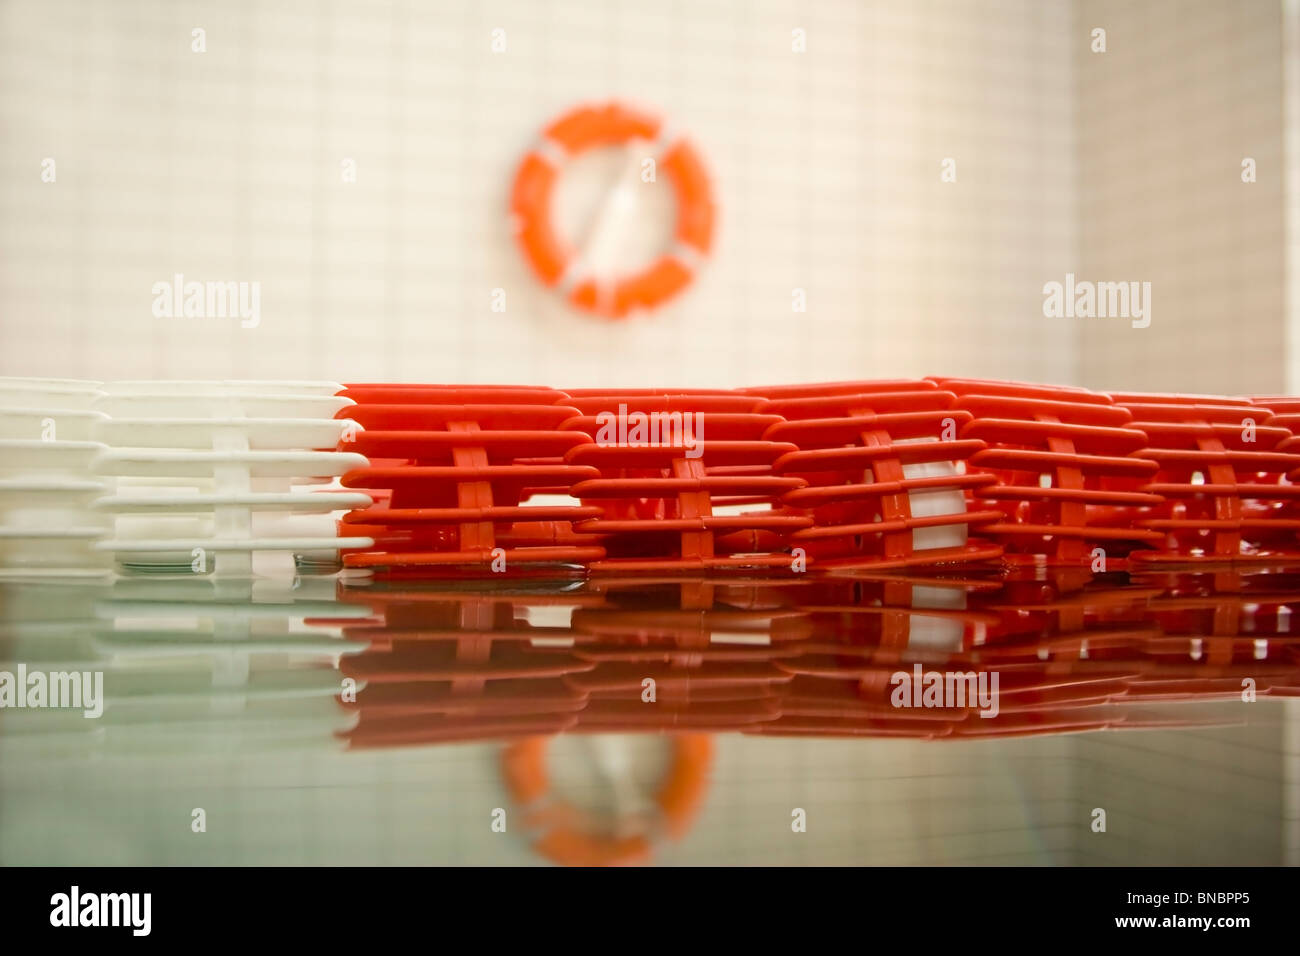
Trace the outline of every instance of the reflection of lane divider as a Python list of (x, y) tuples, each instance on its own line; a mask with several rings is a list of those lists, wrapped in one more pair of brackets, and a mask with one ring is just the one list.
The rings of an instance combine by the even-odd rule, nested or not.
[(776, 665), (781, 660), (797, 655), (812, 631), (806, 615), (755, 589), (725, 584), (698, 585), (684, 578), (652, 586), (650, 590), (641, 578), (631, 576), (619, 579), (600, 579), (598, 585), (607, 602), (575, 611), (572, 621), (575, 656), (596, 663), (594, 670), (566, 677), (566, 682), (585, 691), (590, 701), (579, 716), (579, 728), (595, 732), (668, 729), (680, 732), (741, 730), (779, 717), (781, 689), (790, 677)]
[(9, 591), (0, 594), (15, 616), (0, 618), (0, 669), (8, 669), (11, 661), (26, 661), (45, 670), (88, 669), (102, 674), (102, 718), (86, 729), (58, 714), (16, 715), (6, 709), (0, 729), (7, 744), (24, 739), (67, 747), (90, 732), (100, 735), (112, 747), (134, 748), (175, 745), (233, 746), (241, 742), (326, 741), (340, 723), (333, 699), (340, 689), (337, 661), (366, 647), (340, 636), (343, 621), (365, 615), (365, 609), (333, 600), (333, 581), (303, 582), (293, 588), (272, 582), (189, 577), (181, 580), (126, 580), (84, 591), (66, 586), (24, 584), (26, 600), (8, 601)]
[[(98, 747), (123, 750), (328, 745), (340, 734), (352, 748), (518, 739), (557, 733), (743, 732), (757, 735), (952, 738), (1218, 725), (1250, 718), (1245, 689), (1262, 699), (1300, 695), (1300, 639), (1290, 631), (1291, 612), (1300, 601), (1297, 571), (1175, 573), (1162, 568), (1101, 580), (1078, 568), (961, 579), (855, 571), (818, 579), (597, 578), (579, 587), (530, 583), (348, 583), (333, 601), (335, 581), (304, 579), (299, 587), (207, 577), (126, 579), (111, 585), (0, 584), (0, 671), (104, 672), (104, 717), (86, 721), (80, 711), (2, 709), (0, 747), (69, 755)], [(982, 718), (978, 706), (894, 707), (890, 677), (919, 665), (927, 672), (998, 675), (998, 714)], [(355, 701), (346, 698), (346, 677), (357, 680)]]
[[(728, 732), (798, 736), (977, 737), (1211, 725), (1244, 719), (1242, 711), (1180, 711), (1179, 706), (1243, 698), (1246, 678), (1261, 696), (1290, 696), (1300, 663), (1287, 639), (1267, 639), (1268, 660), (1245, 653), (1226, 663), (1187, 654), (1199, 638), (1172, 639), (1181, 647), (1181, 661), (1151, 617), (1162, 587), (1097, 583), (1081, 569), (1060, 569), (1045, 577), (1034, 574), (987, 580), (862, 575), (743, 584), (664, 577), (596, 578), (539, 606), (536, 594), (465, 593), (452, 586), (345, 587), (356, 599), (382, 609), (383, 620), (360, 623), (348, 635), (371, 645), (344, 668), (368, 680), (353, 706), (361, 720), (348, 738), (355, 747), (467, 740), (511, 739), (551, 733)], [(934, 673), (961, 675), (967, 695), (898, 707), (897, 673)], [(1274, 610), (1242, 611), (1242, 627), (1281, 622), (1300, 595), (1274, 573), (1271, 597), (1249, 588)], [(1178, 616), (1179, 629), (1195, 627)]]
[(387, 589), (367, 586), (342, 589), (342, 598), (359, 603), (378, 617), (343, 628), (347, 638), (366, 642), (366, 652), (341, 663), (341, 673), (360, 685), (354, 698), (341, 697), (343, 708), (358, 715), (355, 725), (342, 734), (352, 748), (404, 746), (484, 739), (508, 739), (536, 734), (556, 733), (574, 726), (576, 714), (587, 702), (584, 694), (565, 685), (564, 676), (593, 666), (570, 655), (560, 646), (544, 642), (547, 653), (534, 652), (533, 640), (567, 632), (567, 627), (536, 626), (519, 613), (533, 601), (548, 609), (562, 609), (585, 598), (563, 594), (527, 596), (519, 594)]

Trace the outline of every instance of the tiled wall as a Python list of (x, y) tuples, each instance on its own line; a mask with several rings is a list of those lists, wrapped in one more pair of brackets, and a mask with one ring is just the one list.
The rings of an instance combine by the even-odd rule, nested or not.
[[(205, 376), (711, 384), (935, 373), (1020, 377), (1104, 387), (1268, 392), (1286, 388), (1282, 5), (1271, 0), (1088, 0), (948, 2), (704, 2), (668, 8), (634, 2), (229, 2), (15, 0), (0, 12), (0, 373), (99, 377)], [(688, 295), (652, 318), (616, 324), (574, 315), (531, 279), (511, 241), (504, 203), (514, 165), (545, 119), (576, 101), (616, 95), (657, 107), (699, 142), (714, 174), (722, 215), (716, 255)], [(153, 284), (180, 272), (190, 278), (261, 282), (263, 322), (254, 330), (225, 319), (157, 319), (151, 312)], [(1092, 281), (1151, 281), (1153, 324), (1138, 330), (1122, 319), (1046, 319), (1041, 286), (1069, 274)], [(1257, 183), (1240, 182), (1243, 158), (1255, 159)], [(1093, 28), (1107, 30), (1107, 52), (1091, 51)], [(809, 311), (792, 312), (792, 289), (805, 289)], [(944, 158), (956, 161), (957, 182), (939, 181)], [(791, 52), (794, 28), (806, 30), (807, 53)], [(341, 160), (356, 160), (357, 182), (342, 182)], [(206, 30), (206, 53), (192, 53), (192, 29)], [(505, 314), (490, 309), (496, 288), (507, 291)], [(490, 50), (495, 28), (506, 30), (506, 51)], [(56, 182), (41, 182), (44, 159), (55, 160)]]
[[(638, 0), (254, 2), (11, 0), (0, 13), (0, 374), (511, 381), (569, 385), (621, 383), (718, 385), (942, 373), (1071, 381), (1078, 375), (1072, 330), (1041, 318), (1041, 283), (1076, 262), (1070, 9), (1067, 1), (719, 0), (650, 4)], [(512, 243), (504, 207), (514, 166), (543, 123), (574, 102), (614, 95), (655, 106), (696, 139), (713, 171), (722, 216), (714, 257), (688, 296), (653, 317), (618, 325), (573, 314), (535, 284)], [(249, 330), (228, 319), (157, 319), (151, 312), (153, 284), (182, 272), (188, 279), (260, 281), (262, 324)], [(191, 52), (193, 28), (206, 29), (206, 54)], [(491, 312), (493, 288), (507, 290), (505, 314)], [(342, 159), (356, 160), (356, 184), (342, 183)], [(943, 159), (955, 159), (957, 182), (940, 182)], [(57, 182), (41, 182), (42, 159), (54, 158)], [(792, 289), (806, 290), (807, 312), (792, 312)], [(806, 31), (807, 52), (792, 53), (793, 29)], [(491, 52), (493, 29), (505, 29), (506, 51)]]
[[(1079, 187), (1080, 280), (1151, 282), (1151, 326), (1137, 329), (1122, 318), (1076, 319), (1081, 343), (1081, 384), (1103, 388), (1230, 393), (1278, 393), (1286, 389), (1282, 5), (1274, 0), (1141, 0), (1088, 0), (1074, 5)], [(1106, 29), (1107, 52), (1092, 52), (1091, 31)], [(1254, 158), (1257, 182), (1242, 182), (1242, 161)]]
[(1295, 710), (1292, 701), (1261, 701), (1254, 704), (1227, 703), (1219, 706), (1225, 715), (1250, 718), (1250, 725), (1173, 733), (1127, 732), (1074, 737), (1075, 799), (1085, 815), (1097, 807), (1107, 810), (1105, 833), (1080, 828), (1073, 833), (1078, 862), (1093, 865), (1275, 865), (1297, 862), (1286, 842), (1295, 829)]

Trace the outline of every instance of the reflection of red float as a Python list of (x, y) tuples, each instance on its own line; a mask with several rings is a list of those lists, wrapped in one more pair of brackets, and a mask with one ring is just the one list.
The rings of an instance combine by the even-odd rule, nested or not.
[[(364, 653), (344, 659), (342, 672), (365, 683), (351, 707), (359, 722), (343, 735), (354, 748), (477, 739), (518, 740), (555, 733), (722, 732), (787, 736), (955, 737), (1032, 734), (1231, 722), (1239, 711), (1181, 711), (1177, 705), (1240, 700), (1247, 676), (1261, 697), (1300, 696), (1300, 639), (1291, 635), (1290, 616), (1300, 602), (1300, 573), (1275, 567), (1262, 572), (1177, 574), (1162, 569), (1102, 578), (1071, 567), (971, 578), (861, 574), (782, 581), (756, 578), (724, 585), (693, 578), (599, 577), (584, 585), (480, 591), (444, 586), (343, 588), (343, 595), (373, 608), (377, 618), (346, 627), (349, 639), (370, 644)], [(998, 672), (998, 712), (985, 717), (971, 701), (900, 708), (892, 698), (893, 675), (919, 664), (949, 672)], [(651, 707), (641, 696), (645, 677), (655, 678), (658, 696)]]
[(708, 734), (684, 734), (671, 737), (673, 749), (669, 770), (653, 798), (658, 817), (649, 833), (621, 835), (600, 832), (599, 822), (588, 813), (549, 798), (550, 782), (545, 762), (549, 738), (534, 737), (508, 746), (502, 756), (505, 781), (513, 799), (524, 808), (526, 826), (539, 832), (532, 846), (543, 856), (559, 864), (575, 866), (632, 865), (648, 862), (657, 831), (673, 839), (681, 836), (691, 824), (706, 791), (713, 754), (713, 741)]
[[(623, 318), (636, 309), (653, 309), (679, 293), (689, 283), (700, 260), (711, 248), (714, 225), (714, 207), (709, 180), (698, 154), (683, 138), (664, 140), (661, 120), (616, 103), (599, 106), (580, 106), (551, 123), (543, 133), (541, 144), (525, 156), (517, 172), (511, 195), (511, 210), (517, 221), (517, 238), (532, 270), (545, 285), (559, 289), (574, 306), (609, 318)], [(657, 154), (658, 169), (666, 174), (676, 196), (677, 218), (672, 247), (641, 272), (618, 278), (603, 278), (587, 274), (580, 255), (557, 234), (551, 219), (551, 202), (565, 161), (588, 150), (625, 144), (637, 140), (648, 140)]]

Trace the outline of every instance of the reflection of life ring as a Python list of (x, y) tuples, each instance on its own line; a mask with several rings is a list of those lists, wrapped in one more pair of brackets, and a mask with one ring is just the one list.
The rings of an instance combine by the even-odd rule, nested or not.
[(712, 736), (705, 734), (685, 734), (672, 736), (673, 751), (669, 772), (653, 798), (657, 816), (651, 833), (619, 836), (600, 833), (593, 815), (549, 798), (549, 777), (545, 762), (549, 737), (532, 737), (507, 746), (502, 755), (504, 780), (514, 800), (523, 807), (525, 826), (539, 832), (532, 845), (538, 853), (556, 863), (571, 866), (633, 865), (648, 862), (655, 838), (662, 835), (677, 839), (688, 829), (707, 787), (713, 751)]
[[(517, 238), (531, 267), (545, 285), (558, 288), (576, 307), (608, 317), (622, 318), (635, 309), (652, 309), (674, 296), (689, 283), (702, 257), (710, 251), (714, 225), (714, 208), (709, 180), (698, 154), (683, 138), (664, 138), (661, 120), (615, 103), (599, 106), (582, 106), (562, 116), (545, 129), (540, 143), (521, 161), (512, 190), (511, 209), (517, 221)], [(658, 169), (666, 173), (676, 195), (677, 215), (673, 246), (643, 271), (616, 279), (600, 279), (585, 273), (581, 258), (558, 236), (551, 222), (551, 199), (565, 160), (590, 149), (620, 145), (638, 138), (650, 141), (658, 156)]]

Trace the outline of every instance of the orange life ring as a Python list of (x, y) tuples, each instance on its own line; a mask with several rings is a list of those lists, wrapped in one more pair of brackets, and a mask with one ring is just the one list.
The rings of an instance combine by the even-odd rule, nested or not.
[[(681, 137), (666, 136), (660, 119), (613, 102), (600, 106), (580, 106), (557, 119), (544, 130), (540, 143), (524, 157), (517, 172), (511, 195), (511, 211), (515, 218), (517, 239), (531, 268), (545, 285), (559, 289), (575, 307), (607, 317), (620, 319), (636, 309), (652, 309), (671, 298), (687, 286), (712, 244), (715, 217), (711, 186), (704, 165), (693, 147)], [(605, 280), (585, 273), (578, 256), (556, 233), (550, 219), (551, 198), (565, 161), (587, 150), (629, 142), (634, 139), (652, 140), (658, 153), (658, 169), (664, 171), (676, 194), (677, 217), (672, 247), (641, 272)]]
[(706, 792), (713, 753), (711, 734), (682, 734), (672, 736), (673, 752), (669, 772), (653, 798), (658, 817), (650, 834), (602, 835), (594, 826), (590, 814), (550, 798), (546, 754), (551, 737), (531, 737), (506, 746), (502, 756), (503, 775), (511, 797), (523, 809), (525, 826), (538, 832), (532, 847), (543, 856), (559, 865), (578, 866), (639, 865), (649, 861), (655, 839), (662, 834), (676, 839), (686, 832)]

